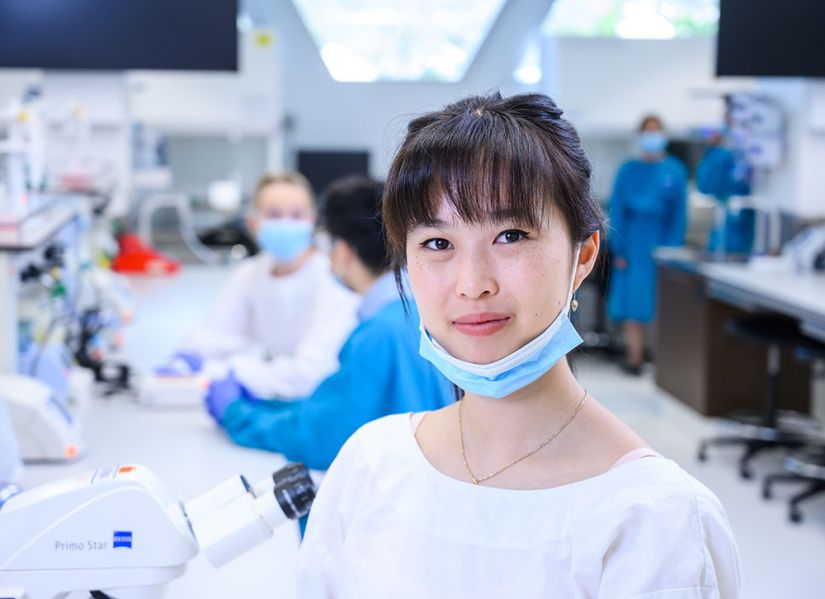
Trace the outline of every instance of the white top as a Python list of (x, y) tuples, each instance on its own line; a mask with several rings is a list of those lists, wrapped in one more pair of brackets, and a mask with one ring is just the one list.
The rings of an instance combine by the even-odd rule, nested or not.
[(365, 425), (350, 438), (330, 468), (312, 508), (307, 533), (299, 555), (298, 597), (353, 599), (366, 597), (421, 598), (557, 598), (732, 599), (741, 595), (737, 549), (724, 511), (715, 495), (671, 461), (661, 457), (647, 457), (623, 463), (601, 475), (583, 481), (545, 490), (512, 490), (473, 485), (445, 476), (430, 464), (417, 445), (408, 414), (389, 416)]
[[(320, 382), (338, 368), (338, 353), (356, 324), (356, 311), (360, 302), (357, 295), (347, 290), (333, 278), (327, 256), (316, 252), (297, 272), (284, 276), (273, 276), (274, 259), (264, 251), (238, 265), (222, 289), (203, 327), (188, 339), (184, 348), (195, 351), (208, 359), (228, 359), (238, 379), (254, 393), (262, 397), (302, 397), (310, 394)], [(266, 358), (243, 352), (255, 344), (264, 350)]]

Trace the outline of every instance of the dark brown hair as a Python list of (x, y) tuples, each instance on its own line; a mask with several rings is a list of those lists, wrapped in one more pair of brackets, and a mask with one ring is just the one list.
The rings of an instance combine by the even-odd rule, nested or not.
[(562, 111), (547, 95), (527, 94), (503, 98), (498, 92), (485, 96), (472, 96), (412, 120), (390, 169), (383, 197), (383, 212), (387, 238), (397, 273), (406, 263), (406, 237), (415, 226), (433, 224), (442, 198), (448, 201), (462, 220), (475, 224), (492, 219), (510, 219), (534, 227), (540, 226), (550, 211), (560, 214), (574, 243), (583, 241), (603, 226), (603, 212), (590, 191), (591, 166), (574, 128), (562, 115)]
[(647, 127), (651, 124), (655, 124), (659, 129), (664, 130), (664, 124), (662, 120), (658, 115), (652, 114), (646, 114), (642, 119), (639, 125), (638, 131), (645, 131)]

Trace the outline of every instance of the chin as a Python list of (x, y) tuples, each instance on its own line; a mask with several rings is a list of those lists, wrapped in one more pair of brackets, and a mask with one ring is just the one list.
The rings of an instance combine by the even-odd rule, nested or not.
[(449, 347), (448, 352), (459, 360), (475, 364), (489, 364), (498, 361), (511, 353), (516, 348), (510, 348), (510, 344), (503, 344), (501, 340), (495, 340), (488, 338), (464, 339), (453, 339)]

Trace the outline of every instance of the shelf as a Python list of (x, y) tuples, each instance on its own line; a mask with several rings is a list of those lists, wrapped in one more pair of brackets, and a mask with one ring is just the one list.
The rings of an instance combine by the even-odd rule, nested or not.
[(41, 246), (55, 235), (66, 224), (76, 216), (77, 211), (73, 202), (56, 199), (47, 205), (28, 214), (18, 221), (14, 222), (0, 222), (0, 251), (9, 252), (27, 251)]

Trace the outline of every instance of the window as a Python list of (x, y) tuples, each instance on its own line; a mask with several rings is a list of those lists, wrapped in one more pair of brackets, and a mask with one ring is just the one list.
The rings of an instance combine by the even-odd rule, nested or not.
[(719, 11), (718, 0), (555, 0), (542, 26), (543, 34), (555, 36), (616, 37), (638, 39), (666, 39), (715, 34), (717, 29)]

